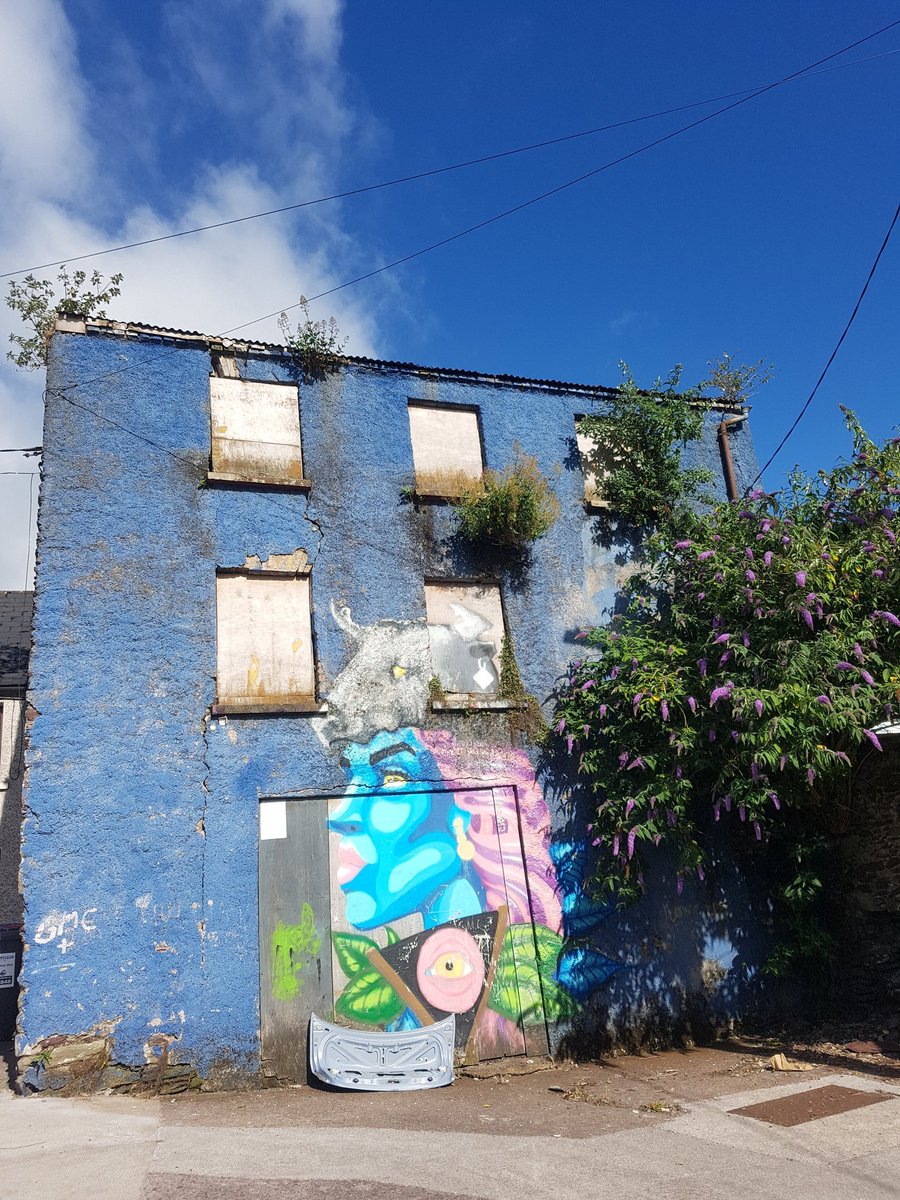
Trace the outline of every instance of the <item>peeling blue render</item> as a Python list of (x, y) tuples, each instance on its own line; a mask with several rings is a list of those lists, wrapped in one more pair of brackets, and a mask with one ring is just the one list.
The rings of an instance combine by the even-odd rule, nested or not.
[[(168, 1042), (168, 1058), (223, 1086), (260, 1073), (260, 962), (258, 928), (258, 816), (260, 796), (341, 795), (346, 784), (337, 749), (323, 745), (309, 714), (216, 716), (216, 571), (303, 550), (310, 565), (319, 696), (324, 700), (350, 659), (353, 645), (331, 612), (347, 608), (359, 628), (395, 621), (425, 626), (424, 580), (484, 578), (486, 561), (456, 537), (452, 508), (410, 504), (401, 491), (414, 480), (407, 401), (478, 407), (485, 467), (503, 469), (520, 449), (533, 456), (558, 495), (562, 517), (534, 547), (528, 569), (499, 571), (504, 610), (526, 689), (544, 700), (573, 654), (576, 631), (611, 614), (628, 568), (630, 544), (602, 545), (595, 514), (587, 509), (575, 441), (575, 418), (592, 407), (585, 391), (351, 360), (335, 374), (300, 387), (303, 464), (311, 491), (204, 485), (210, 455), (210, 347), (201, 340), (131, 332), (128, 336), (89, 326), (86, 333), (57, 332), (52, 339), (47, 387), (30, 703), (37, 712), (30, 726), (23, 864), (26, 924), (18, 1055), (57, 1035), (108, 1037), (115, 1063), (144, 1064)], [(697, 887), (680, 898), (607, 921), (600, 950), (634, 969), (616, 972), (585, 1019), (659, 1003), (674, 1011), (680, 994), (697, 986), (703, 946), (727, 943), (740, 963), (741, 946), (728, 905)], [(296, 370), (284, 353), (256, 346), (233, 360), (243, 378), (296, 383)], [(738, 486), (747, 487), (758, 469), (746, 420), (729, 432)], [(546, 783), (554, 836), (574, 826), (567, 783)], [(696, 460), (723, 479), (715, 413), (711, 413)], [(445, 727), (435, 712), (422, 716), (432, 730)], [(479, 737), (499, 718), (483, 715)]]

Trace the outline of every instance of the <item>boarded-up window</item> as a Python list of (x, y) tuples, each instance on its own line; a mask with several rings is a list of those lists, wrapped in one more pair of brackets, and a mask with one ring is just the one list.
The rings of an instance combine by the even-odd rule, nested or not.
[(438, 495), (454, 495), (459, 493), (468, 481), (480, 479), (483, 473), (482, 455), (477, 411), (453, 407), (437, 407), (410, 403), (409, 408), (410, 430), (417, 492)]
[(609, 445), (600, 444), (595, 437), (583, 431), (576, 420), (576, 439), (581, 461), (584, 483), (584, 498), (586, 503), (594, 507), (606, 507), (607, 503), (603, 494), (604, 482), (621, 459), (621, 451)]
[(467, 585), (443, 583), (432, 583), (425, 586), (426, 610), (433, 665), (444, 691), (455, 693), (496, 693), (499, 685), (499, 659), (504, 633), (504, 623), (499, 587), (490, 585)]
[(282, 575), (234, 572), (217, 575), (217, 706), (261, 710), (314, 705), (315, 679), (311, 623), (310, 579), (308, 575)]
[(303, 478), (300, 438), (298, 389), (296, 385), (251, 381), (233, 378), (210, 376), (210, 391), (212, 467), (214, 473), (241, 479), (269, 482), (300, 482)]

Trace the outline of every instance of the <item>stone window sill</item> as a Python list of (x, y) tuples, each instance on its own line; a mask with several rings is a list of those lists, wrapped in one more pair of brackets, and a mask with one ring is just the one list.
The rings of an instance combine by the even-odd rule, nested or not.
[(328, 711), (327, 702), (318, 702), (312, 697), (298, 697), (294, 699), (286, 699), (267, 701), (255, 698), (239, 698), (218, 700), (214, 703), (211, 710), (214, 716), (291, 715), (325, 715)]
[(461, 498), (461, 493), (441, 493), (430, 491), (422, 491), (414, 490), (407, 494), (415, 504), (423, 503), (425, 504), (450, 505), (457, 503)]
[(442, 698), (432, 700), (430, 705), (432, 712), (475, 711), (524, 711), (527, 707), (527, 702), (476, 693), (446, 693)]
[(208, 486), (233, 486), (259, 489), (264, 488), (305, 492), (309, 492), (312, 486), (311, 480), (305, 479), (289, 479), (255, 478), (224, 472), (220, 472), (209, 470), (206, 476), (206, 482)]

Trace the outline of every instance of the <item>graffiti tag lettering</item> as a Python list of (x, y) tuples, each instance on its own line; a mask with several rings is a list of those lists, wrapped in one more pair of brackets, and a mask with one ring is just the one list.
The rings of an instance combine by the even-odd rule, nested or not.
[(44, 946), (58, 940), (58, 949), (64, 954), (76, 944), (68, 934), (73, 934), (80, 928), (87, 933), (95, 932), (98, 928), (91, 917), (98, 911), (96, 907), (90, 907), (83, 910), (81, 914), (76, 910), (68, 912), (54, 911), (47, 915), (38, 925), (34, 937), (36, 943)]

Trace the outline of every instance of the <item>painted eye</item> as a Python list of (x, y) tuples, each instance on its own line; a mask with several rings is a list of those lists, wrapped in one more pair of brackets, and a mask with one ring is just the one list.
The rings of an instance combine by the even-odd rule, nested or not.
[(382, 781), (384, 786), (389, 787), (398, 787), (408, 782), (408, 777), (400, 771), (391, 770), (386, 772)]
[(473, 969), (472, 965), (466, 956), (461, 953), (450, 953), (440, 958), (425, 971), (426, 975), (439, 977), (443, 979), (460, 979), (472, 973)]
[(455, 927), (445, 927), (438, 929), (427, 938), (421, 949), (416, 967), (417, 982), (425, 1002), (441, 1012), (465, 1013), (479, 1001), (485, 981), (486, 967), (479, 946), (468, 931)]

